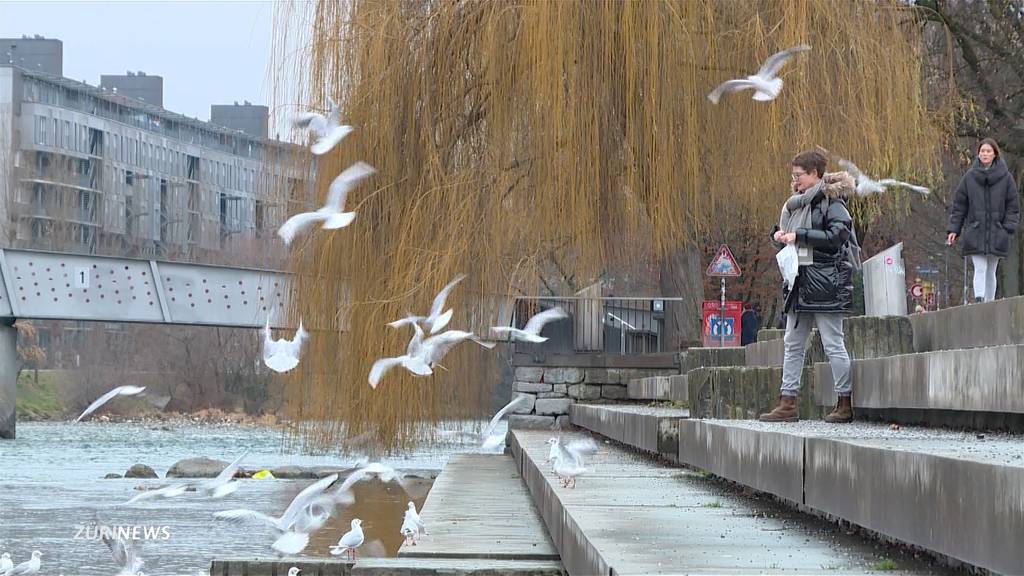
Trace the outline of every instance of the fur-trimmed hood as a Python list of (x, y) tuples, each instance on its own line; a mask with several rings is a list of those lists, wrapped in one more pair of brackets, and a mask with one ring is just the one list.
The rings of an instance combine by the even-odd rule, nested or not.
[[(838, 172), (826, 172), (823, 178), (824, 184), (822, 191), (825, 196), (831, 199), (839, 198), (846, 201), (854, 195), (856, 188), (855, 178), (846, 171), (840, 171)], [(792, 193), (797, 193), (794, 187)]]

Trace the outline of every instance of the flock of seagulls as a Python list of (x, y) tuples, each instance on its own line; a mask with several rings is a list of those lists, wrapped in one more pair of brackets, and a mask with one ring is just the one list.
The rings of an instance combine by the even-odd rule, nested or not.
[[(752, 99), (756, 101), (770, 101), (779, 96), (783, 86), (783, 80), (777, 76), (784, 65), (794, 56), (812, 49), (806, 43), (777, 52), (770, 56), (756, 73), (741, 79), (730, 79), (718, 85), (707, 97), (713, 104), (717, 104), (723, 95), (753, 89)], [(868, 177), (851, 162), (840, 158), (836, 162), (853, 176), (857, 182), (856, 191), (860, 196), (884, 192), (890, 187), (906, 188), (921, 194), (930, 194), (930, 189), (890, 178), (875, 180)]]

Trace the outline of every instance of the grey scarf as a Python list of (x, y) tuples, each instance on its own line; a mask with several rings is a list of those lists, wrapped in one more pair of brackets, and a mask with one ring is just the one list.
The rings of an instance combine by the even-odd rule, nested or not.
[[(811, 202), (824, 185), (824, 179), (821, 179), (813, 186), (802, 193), (793, 194), (785, 203), (780, 216), (779, 229), (785, 232), (794, 232), (799, 228), (811, 228)], [(800, 266), (813, 264), (813, 251), (808, 247), (797, 246)]]

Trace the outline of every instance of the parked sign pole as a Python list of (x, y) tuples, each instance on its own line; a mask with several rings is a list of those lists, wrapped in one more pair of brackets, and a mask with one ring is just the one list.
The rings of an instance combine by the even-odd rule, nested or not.
[(710, 277), (720, 277), (720, 307), (718, 320), (719, 340), (720, 348), (725, 348), (725, 331), (727, 326), (726, 317), (726, 277), (738, 277), (742, 274), (740, 269), (727, 245), (723, 244), (719, 249), (716, 256), (712, 261), (705, 274)]

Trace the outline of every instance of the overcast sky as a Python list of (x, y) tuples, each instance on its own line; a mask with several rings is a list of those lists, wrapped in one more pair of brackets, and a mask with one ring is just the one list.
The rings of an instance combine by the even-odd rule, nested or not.
[(268, 65), (274, 6), (270, 1), (22, 1), (0, 0), (0, 37), (17, 37), (36, 34), (62, 40), (64, 76), (98, 86), (100, 74), (123, 74), (128, 70), (162, 76), (164, 80), (164, 108), (208, 121), (211, 104), (228, 104), (245, 100), (258, 104), (268, 104), (272, 87), (268, 84)]

